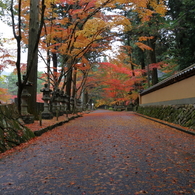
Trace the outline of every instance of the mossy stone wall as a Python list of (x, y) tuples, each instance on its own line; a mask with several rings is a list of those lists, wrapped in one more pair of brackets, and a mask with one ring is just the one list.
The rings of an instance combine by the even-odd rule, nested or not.
[(166, 121), (171, 123), (178, 124), (184, 127), (188, 127), (192, 129), (195, 129), (195, 105), (173, 105), (171, 106), (139, 106), (137, 112), (144, 115), (162, 120)]
[(25, 142), (34, 137), (34, 133), (29, 129), (26, 127), (25, 127), (23, 122), (19, 117), (15, 104), (11, 104), (9, 105), (0, 105), (0, 153), (4, 152), (9, 149), (22, 143)]

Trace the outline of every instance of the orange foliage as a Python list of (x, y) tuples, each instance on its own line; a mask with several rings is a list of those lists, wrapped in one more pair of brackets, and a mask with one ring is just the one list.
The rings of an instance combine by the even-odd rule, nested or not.
[[(51, 80), (55, 81), (60, 77), (62, 72), (66, 71), (67, 64), (74, 66), (79, 70), (84, 71), (90, 70), (91, 66), (90, 62), (84, 57), (84, 55), (93, 51), (101, 52), (110, 48), (109, 44), (100, 40), (106, 40), (111, 41), (111, 38), (107, 36), (107, 32), (111, 32), (111, 29), (115, 27), (119, 28), (123, 31), (128, 31), (132, 28), (130, 19), (119, 15), (106, 16), (102, 13), (100, 13), (101, 8), (107, 7), (115, 9), (117, 4), (124, 5), (124, 9), (128, 9), (137, 12), (142, 21), (144, 22), (149, 20), (153, 13), (157, 13), (162, 15), (167, 11), (163, 1), (149, 0), (132, 0), (131, 3), (126, 0), (82, 0), (78, 1), (70, 0), (48, 0), (44, 3), (46, 4), (44, 27), (42, 31), (39, 47), (43, 50), (52, 53), (56, 53), (62, 56), (66, 56), (66, 61), (57, 69), (57, 73), (51, 74), (54, 78)], [(121, 63), (110, 62), (112, 63), (101, 64), (97, 77), (101, 83), (105, 83), (110, 86), (107, 91), (107, 96), (118, 98), (125, 98), (127, 93), (133, 84), (133, 76), (141, 78), (142, 72), (138, 66), (135, 71)], [(22, 28), (22, 39), (24, 44), (28, 44), (29, 13), (30, 1), (28, 0), (22, 2), (22, 20), (23, 24)], [(143, 50), (152, 50), (151, 48), (143, 43), (141, 42), (153, 38), (151, 37), (140, 37), (135, 44)], [(123, 57), (121, 54), (121, 60), (119, 55), (118, 57), (121, 62)], [(136, 66), (131, 60), (130, 64)], [(129, 51), (133, 48), (129, 47)], [(132, 77), (131, 81), (128, 80)]]
[(150, 39), (151, 39), (155, 38), (152, 36), (148, 37), (144, 36), (142, 36), (137, 39), (140, 41), (146, 41)]
[(140, 42), (136, 42), (135, 45), (136, 45), (141, 49), (144, 51), (145, 50), (154, 50), (152, 48), (145, 44)]
[(8, 93), (8, 89), (0, 88), (0, 102), (4, 102), (5, 103), (11, 99), (11, 95)]

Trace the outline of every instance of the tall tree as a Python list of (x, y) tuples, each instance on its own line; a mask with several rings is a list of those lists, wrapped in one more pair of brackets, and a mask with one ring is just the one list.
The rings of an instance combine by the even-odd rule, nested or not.
[[(169, 41), (170, 41), (171, 45), (169, 45), (168, 55), (173, 58), (174, 58), (176, 63), (179, 65), (179, 69), (181, 70), (185, 68), (194, 63), (195, 63), (195, 46), (194, 48), (195, 42), (195, 21), (194, 17), (195, 11), (195, 1), (185, 0), (169, 0), (168, 2), (169, 10), (167, 14), (168, 21), (170, 25), (168, 30), (170, 37)], [(174, 39), (171, 40), (171, 39), (174, 35)]]
[(29, 81), (33, 84), (32, 85), (31, 87), (28, 87), (28, 92), (29, 92), (31, 96), (28, 99), (28, 108), (29, 112), (35, 116), (37, 115), (36, 110), (36, 106), (37, 82), (37, 78), (38, 64), (37, 66), (38, 60), (38, 45), (36, 45), (38, 32), (39, 30), (39, 0), (31, 0), (30, 3), (30, 12), (29, 29), (28, 50), (27, 67), (28, 81)]
[[(135, 13), (136, 12), (139, 17), (141, 22), (139, 26), (148, 21), (154, 12), (161, 13), (163, 9), (162, 0), (159, 1), (162, 3), (155, 3), (158, 2), (154, 0), (146, 1), (136, 1), (128, 2), (125, 0), (118, 1), (114, 0), (75, 1), (71, 0), (46, 0), (47, 10), (44, 15), (45, 29), (42, 33), (41, 45), (42, 49), (46, 49), (48, 54), (48, 65), (49, 63), (49, 59), (52, 53), (57, 57), (57, 63), (55, 63), (55, 70), (59, 69), (56, 75), (50, 70), (47, 72), (49, 76), (58, 78), (56, 79), (50, 79), (53, 83), (54, 88), (61, 87), (63, 90), (66, 85), (66, 92), (72, 95), (71, 87), (72, 81), (72, 74), (71, 72), (73, 67), (84, 59), (88, 60), (87, 55), (96, 50), (101, 52), (110, 46), (104, 40), (111, 41), (117, 34), (110, 29), (116, 28), (120, 28), (122, 34), (125, 32), (131, 32), (131, 19), (116, 13), (110, 16), (107, 16), (101, 12), (106, 8), (111, 9), (115, 9), (117, 4), (130, 12)], [(39, 28), (39, 32), (34, 33), (39, 36), (34, 36), (36, 38), (35, 43), (32, 47), (32, 51), (29, 50), (28, 66), (27, 71), (27, 77), (22, 86), (24, 85), (31, 73), (32, 68), (36, 69), (36, 65), (33, 64), (37, 55), (37, 50), (41, 28)], [(146, 49), (148, 46), (140, 41), (135, 41), (141, 49)], [(23, 9), (24, 18), (28, 19), (28, 9)], [(29, 48), (33, 38), (31, 31), (31, 26), (30, 29)], [(28, 30), (18, 31), (25, 35)], [(154, 9), (152, 10), (148, 9), (148, 3)], [(28, 44), (27, 40), (23, 35), (23, 40)], [(28, 28), (28, 23), (22, 26)], [(21, 40), (21, 36), (17, 36), (18, 40)], [(132, 70), (135, 65), (131, 63)], [(32, 2), (38, 4), (38, 0)], [(43, 12), (43, 3), (42, 5), (42, 9), (39, 9)], [(32, 18), (36, 15), (34, 11)], [(30, 54), (35, 57), (35, 58), (31, 58)], [(32, 26), (32, 20), (29, 25)], [(42, 26), (42, 21), (39, 26), (40, 27)], [(21, 28), (21, 20), (19, 27)], [(129, 49), (132, 46), (128, 45)], [(60, 84), (65, 81), (65, 84)], [(33, 94), (32, 97), (36, 97)], [(41, 18), (43, 19), (43, 14)], [(131, 58), (131, 53), (129, 57)]]
[[(29, 24), (25, 25), (21, 22), (23, 21), (25, 22), (24, 18), (26, 18), (21, 14), (27, 13), (26, 9), (28, 9), (28, 2), (24, 2), (24, 4), (22, 4), (23, 0), (19, 0), (17, 5), (15, 5), (13, 0), (11, 0), (11, 13), (13, 32), (15, 38), (17, 42), (17, 55), (16, 66), (18, 81), (17, 83), (18, 87), (18, 109), (20, 113), (21, 111), (21, 95), (24, 88), (29, 78), (29, 76), (32, 80), (31, 81), (36, 80), (34, 76), (35, 75), (37, 74), (36, 64), (34, 59), (36, 59), (36, 55), (40, 37), (41, 31), (43, 24), (44, 8), (45, 10), (44, 0), (41, 1), (41, 17), (40, 15), (41, 20), (40, 25), (38, 20), (35, 21), (37, 10), (39, 10), (39, 5), (37, 1), (33, 1), (31, 0), (31, 12), (30, 10), (31, 15), (29, 35), (30, 44), (31, 44), (29, 48), (28, 59), (26, 74), (24, 80), (22, 77), (21, 73), (23, 64), (21, 64), (21, 55), (22, 41), (25, 42), (25, 38), (26, 37), (22, 36), (22, 32), (25, 32), (24, 27), (29, 27)], [(36, 100), (36, 96), (32, 95), (31, 97), (33, 98), (32, 102), (29, 102), (29, 105), (35, 105)], [(31, 92), (36, 91), (37, 86), (36, 85), (36, 81), (35, 81), (34, 90)], [(39, 26), (38, 31), (38, 33), (36, 30), (37, 24), (38, 22)], [(33, 107), (30, 112), (36, 112)], [(35, 67), (34, 71), (31, 70)], [(17, 17), (15, 17), (15, 14), (17, 14)], [(25, 9), (23, 9), (24, 6)]]
[(22, 1), (20, 0), (18, 1), (18, 5), (17, 14), (18, 19), (17, 23), (15, 17), (14, 12), (15, 14), (14, 6), (14, 2), (15, 1), (11, 0), (11, 11), (12, 25), (14, 37), (16, 39), (17, 45), (17, 54), (16, 65), (17, 73), (18, 83), (17, 81), (18, 89), (17, 95), (18, 99), (18, 110), (20, 114), (21, 112), (21, 96), (24, 85), (23, 81), (22, 83), (21, 72), (21, 42), (22, 38), (21, 31), (21, 13)]
[[(151, 1), (144, 2), (144, 1), (136, 4), (137, 11), (135, 12), (130, 8), (125, 10), (124, 7), (117, 7), (122, 10), (120, 14), (122, 14), (131, 21), (131, 26), (128, 31), (121, 35), (123, 51), (129, 55), (129, 57), (126, 63), (129, 63), (133, 71), (133, 69), (138, 65), (142, 67), (142, 69), (148, 68), (147, 74), (148, 76), (148, 86), (150, 86), (150, 72), (152, 72), (152, 84), (158, 83), (157, 68), (149, 64), (156, 64), (158, 59), (156, 59), (156, 44), (160, 38), (159, 34), (161, 25), (158, 25), (162, 22), (160, 18), (164, 15), (166, 11), (166, 7), (163, 1), (149, 0)], [(143, 5), (145, 8), (143, 11)]]
[[(29, 29), (28, 48), (27, 70), (27, 75), (28, 81), (32, 82), (32, 87), (28, 88), (28, 91), (31, 95), (28, 100), (28, 106), (29, 112), (35, 116), (37, 116), (36, 102), (37, 92), (37, 84), (38, 60), (38, 46), (43, 25), (43, 20), (45, 7), (44, 0), (42, 0), (41, 9), (40, 6), (39, 7), (40, 0), (31, 0), (30, 3), (30, 12)], [(40, 22), (39, 16), (39, 12), (41, 10), (41, 20)]]

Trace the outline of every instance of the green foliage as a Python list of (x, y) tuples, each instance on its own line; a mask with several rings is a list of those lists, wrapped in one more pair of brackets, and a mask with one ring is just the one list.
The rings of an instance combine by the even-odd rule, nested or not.
[(8, 74), (6, 81), (7, 79), (7, 86), (8, 90), (11, 95), (17, 95), (17, 84), (16, 86), (17, 80), (17, 75), (13, 73), (12, 72), (9, 76)]
[(0, 19), (2, 15), (3, 17), (5, 15), (5, 11), (6, 11), (10, 2), (9, 1), (9, 0), (4, 1), (6, 0), (1, 0), (0, 3)]
[[(162, 70), (165, 74), (163, 78), (170, 76), (179, 70), (181, 70), (189, 66), (195, 62), (195, 17), (194, 19), (195, 11), (195, 1), (185, 0), (168, 0), (167, 3), (168, 10), (166, 16), (162, 17), (158, 14), (153, 14), (149, 21), (146, 21), (143, 23), (137, 13), (121, 11), (120, 15), (121, 14), (125, 16), (130, 19), (132, 28), (131, 30), (120, 36), (123, 46), (130, 46), (132, 50), (123, 50), (130, 56), (130, 60), (135, 64), (140, 65), (143, 69), (149, 64), (153, 63), (164, 62), (157, 68)], [(154, 36), (156, 40), (146, 40), (141, 42), (147, 45), (152, 46), (152, 49), (156, 52), (150, 51), (144, 51), (135, 45), (140, 36)], [(154, 41), (153, 47), (149, 42)], [(147, 74), (151, 74), (148, 71)]]
[(167, 36), (166, 44), (168, 46), (166, 54), (166, 55), (170, 56), (168, 61), (176, 62), (179, 66), (180, 71), (181, 70), (189, 66), (194, 63), (195, 63), (195, 46), (194, 48), (195, 42), (195, 17), (194, 19), (195, 11), (195, 1), (185, 0), (169, 0), (169, 10), (167, 14), (167, 24), (165, 25)]
[(37, 93), (40, 93), (40, 91), (43, 87), (44, 85), (44, 81), (45, 80), (41, 79), (43, 72), (38, 72), (38, 76), (37, 85)]
[(7, 88), (6, 85), (6, 80), (7, 76), (5, 75), (0, 75), (0, 88)]
[[(12, 73), (6, 76), (1, 76), (0, 79), (0, 88), (4, 88), (8, 89), (9, 94), (13, 95), (17, 95), (17, 93), (18, 89), (16, 84), (17, 82), (17, 76), (16, 74), (12, 72)], [(40, 90), (41, 89), (43, 88), (43, 83), (44, 81), (40, 79), (38, 79), (37, 84), (37, 90), (39, 94)], [(38, 78), (40, 78), (43, 73), (42, 72), (38, 72)]]

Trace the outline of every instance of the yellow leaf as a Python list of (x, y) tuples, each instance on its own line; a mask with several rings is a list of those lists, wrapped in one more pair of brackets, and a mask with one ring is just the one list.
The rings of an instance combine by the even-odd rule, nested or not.
[(101, 31), (107, 26), (106, 22), (102, 20), (99, 18), (94, 18), (89, 20), (88, 20), (85, 25), (83, 30), (81, 31), (85, 37), (94, 36), (97, 32)]

